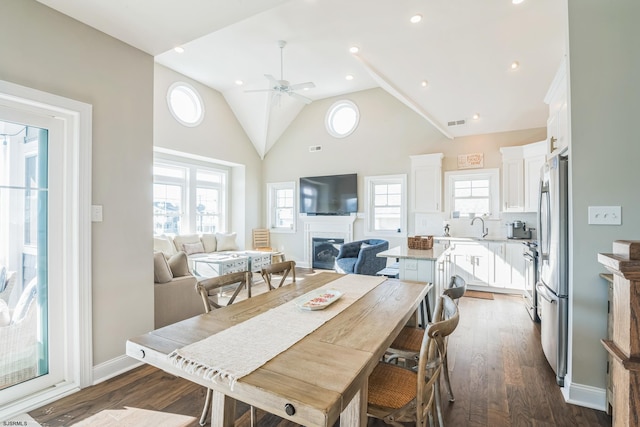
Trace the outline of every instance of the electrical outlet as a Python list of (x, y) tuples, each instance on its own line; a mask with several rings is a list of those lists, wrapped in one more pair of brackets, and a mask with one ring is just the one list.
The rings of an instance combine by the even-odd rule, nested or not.
[(588, 224), (593, 225), (621, 225), (621, 206), (588, 206)]

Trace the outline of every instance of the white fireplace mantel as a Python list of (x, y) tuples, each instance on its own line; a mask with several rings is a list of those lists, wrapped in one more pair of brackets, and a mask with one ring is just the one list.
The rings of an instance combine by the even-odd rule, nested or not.
[(332, 238), (343, 239), (345, 243), (353, 241), (353, 225), (357, 217), (354, 213), (347, 216), (300, 215), (300, 219), (304, 222), (304, 262), (301, 267), (312, 268), (312, 239), (317, 237), (324, 238)]

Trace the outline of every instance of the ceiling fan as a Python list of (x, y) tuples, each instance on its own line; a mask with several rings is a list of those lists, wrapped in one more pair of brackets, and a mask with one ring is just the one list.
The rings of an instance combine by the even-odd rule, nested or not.
[(312, 82), (308, 82), (290, 85), (289, 81), (283, 79), (283, 50), (286, 45), (286, 41), (280, 40), (276, 42), (280, 49), (281, 69), (280, 80), (275, 79), (272, 75), (265, 74), (265, 76), (268, 80), (271, 87), (269, 89), (245, 90), (245, 92), (260, 92), (269, 91), (274, 92), (275, 98), (276, 98), (283, 94), (286, 94), (303, 102), (306, 104), (310, 104), (312, 100), (295, 92), (294, 91), (314, 88), (315, 84)]

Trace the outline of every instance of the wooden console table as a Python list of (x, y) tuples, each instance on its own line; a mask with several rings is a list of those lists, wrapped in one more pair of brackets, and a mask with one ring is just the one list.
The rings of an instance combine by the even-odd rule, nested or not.
[(604, 346), (613, 361), (611, 373), (613, 386), (613, 426), (640, 427), (640, 241), (617, 240), (613, 242), (613, 254), (598, 254), (598, 261), (606, 267), (613, 275), (613, 301), (611, 309), (613, 314), (613, 324), (612, 339), (601, 340)]

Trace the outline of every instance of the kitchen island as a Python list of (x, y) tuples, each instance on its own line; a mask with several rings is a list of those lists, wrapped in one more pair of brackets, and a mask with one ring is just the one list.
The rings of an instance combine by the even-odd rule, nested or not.
[(411, 249), (405, 246), (397, 246), (377, 254), (378, 257), (394, 258), (398, 260), (399, 266), (399, 279), (430, 283), (434, 285), (428, 294), (428, 298), (431, 314), (433, 311), (437, 295), (441, 294), (449, 275), (444, 266), (450, 265), (444, 260), (448, 255), (448, 251), (446, 245), (434, 244), (432, 249), (425, 250)]

